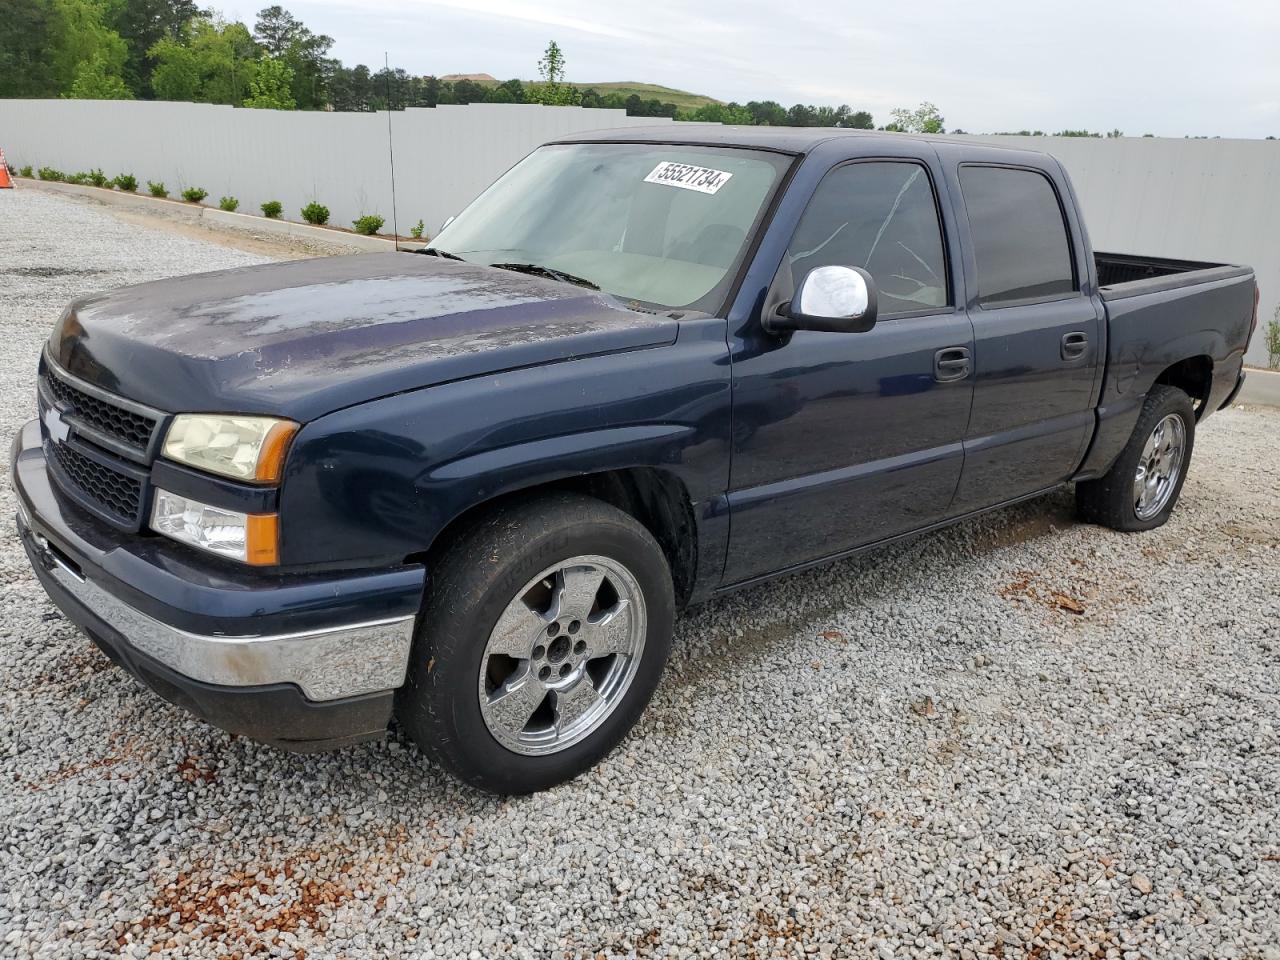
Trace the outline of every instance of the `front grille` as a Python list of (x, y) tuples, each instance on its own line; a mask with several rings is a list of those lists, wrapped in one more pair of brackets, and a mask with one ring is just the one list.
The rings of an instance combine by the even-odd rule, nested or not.
[(135, 528), (140, 522), (143, 489), (141, 481), (100, 463), (80, 453), (65, 443), (52, 442), (49, 446), (62, 473), (80, 495), (121, 524)]
[(64, 380), (55, 372), (51, 370), (44, 378), (51, 395), (68, 415), (76, 418), (86, 425), (141, 453), (146, 451), (158, 422), (154, 418), (128, 410), (118, 405), (96, 397)]

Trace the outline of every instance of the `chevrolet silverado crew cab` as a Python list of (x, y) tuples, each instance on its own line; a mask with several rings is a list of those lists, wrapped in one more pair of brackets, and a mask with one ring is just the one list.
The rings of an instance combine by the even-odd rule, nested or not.
[(1236, 395), (1257, 310), (1250, 268), (1093, 252), (1067, 174), (1050, 156), (955, 141), (857, 132), (673, 125), (575, 138), (543, 146), (511, 169), (421, 250), (265, 265), (145, 284), (74, 301), (58, 320), (38, 365), (38, 413), (12, 443), (20, 538), (51, 599), (114, 660), (162, 696), (224, 729), (295, 750), (315, 750), (383, 736), (393, 718), (428, 755), (469, 783), (504, 794), (542, 789), (580, 773), (619, 742), (638, 718), (660, 679), (678, 609), (721, 593), (1074, 484), (1082, 518), (1128, 532), (1165, 523), (1186, 477), (1197, 428)]

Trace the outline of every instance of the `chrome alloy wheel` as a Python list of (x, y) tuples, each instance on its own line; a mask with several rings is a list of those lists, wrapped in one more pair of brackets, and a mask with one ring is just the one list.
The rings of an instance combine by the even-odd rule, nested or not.
[(489, 635), (480, 670), (478, 693), (482, 716), (491, 734), (507, 749), (525, 755), (551, 754), (566, 749), (594, 732), (622, 701), (640, 663), (646, 635), (646, 612), (643, 594), (635, 577), (623, 565), (602, 556), (577, 556), (550, 567), (531, 580), (508, 604)]
[(1139, 520), (1148, 520), (1160, 513), (1168, 503), (1181, 475), (1186, 450), (1186, 429), (1182, 418), (1177, 414), (1169, 414), (1159, 421), (1150, 435), (1139, 458), (1133, 485), (1135, 513)]

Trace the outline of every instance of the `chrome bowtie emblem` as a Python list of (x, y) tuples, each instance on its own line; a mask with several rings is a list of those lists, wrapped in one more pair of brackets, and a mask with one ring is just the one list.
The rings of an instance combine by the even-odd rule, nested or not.
[(63, 420), (59, 411), (53, 407), (46, 409), (43, 419), (48, 435), (51, 440), (58, 443), (63, 443), (68, 439), (70, 432), (70, 426)]

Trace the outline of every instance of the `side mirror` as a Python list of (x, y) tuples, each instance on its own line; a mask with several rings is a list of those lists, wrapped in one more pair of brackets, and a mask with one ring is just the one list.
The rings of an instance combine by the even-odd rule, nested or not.
[(766, 327), (770, 332), (779, 333), (795, 330), (834, 332), (866, 332), (875, 325), (877, 313), (877, 299), (874, 280), (863, 268), (834, 265), (812, 268), (802, 279), (791, 301), (781, 304), (773, 315), (767, 318)]

